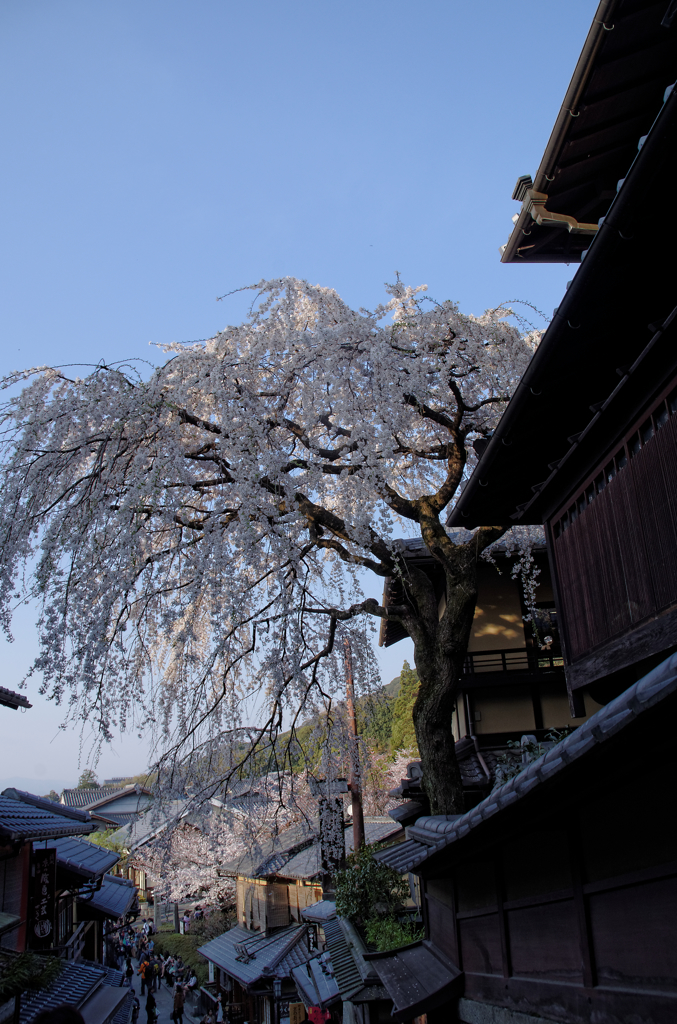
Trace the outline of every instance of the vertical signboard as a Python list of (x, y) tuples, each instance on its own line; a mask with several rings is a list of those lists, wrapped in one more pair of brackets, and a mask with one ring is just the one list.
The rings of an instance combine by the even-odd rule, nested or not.
[(32, 849), (29, 894), (29, 913), (28, 944), (31, 949), (42, 949), (51, 947), (54, 943), (56, 864), (56, 849)]

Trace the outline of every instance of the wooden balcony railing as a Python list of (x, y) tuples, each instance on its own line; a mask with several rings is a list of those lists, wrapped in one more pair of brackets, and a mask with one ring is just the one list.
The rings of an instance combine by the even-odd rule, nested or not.
[(524, 672), (532, 672), (558, 668), (562, 668), (564, 663), (560, 646), (553, 644), (550, 649), (528, 648), (502, 649), (474, 652), (468, 652), (465, 660), (464, 669), (464, 674), (472, 674), (519, 671)]

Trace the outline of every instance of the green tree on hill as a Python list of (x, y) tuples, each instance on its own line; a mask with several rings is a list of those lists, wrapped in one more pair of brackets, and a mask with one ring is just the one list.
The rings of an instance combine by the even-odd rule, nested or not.
[(392, 752), (399, 750), (417, 750), (416, 736), (413, 720), (413, 709), (419, 690), (420, 682), (416, 671), (411, 669), (409, 664), (405, 659), (400, 676), (400, 684), (399, 691), (392, 708), (392, 727), (390, 739), (390, 747)]

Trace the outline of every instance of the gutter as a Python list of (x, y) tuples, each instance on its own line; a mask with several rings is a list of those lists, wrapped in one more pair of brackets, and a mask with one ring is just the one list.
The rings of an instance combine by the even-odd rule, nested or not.
[[(548, 183), (553, 180), (556, 163), (573, 118), (578, 116), (578, 105), (592, 73), (597, 54), (607, 33), (613, 28), (608, 22), (618, 4), (618, 0), (602, 0), (599, 4), (549, 139), (534, 181), (530, 188), (537, 196), (543, 193), (542, 205), (547, 198)], [(525, 200), (508, 241), (500, 250), (502, 263), (512, 263), (519, 251), (532, 220), (532, 202), (529, 196), (519, 195), (516, 190), (512, 198)], [(583, 233), (593, 233), (590, 229), (597, 226), (585, 224), (577, 227), (585, 229)]]

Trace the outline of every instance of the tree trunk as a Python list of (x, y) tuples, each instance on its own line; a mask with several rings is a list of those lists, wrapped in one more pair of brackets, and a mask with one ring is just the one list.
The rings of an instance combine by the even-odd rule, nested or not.
[(416, 602), (418, 614), (416, 623), (410, 632), (414, 641), (414, 658), (420, 682), (419, 693), (412, 713), (423, 770), (423, 783), (433, 815), (457, 814), (465, 812), (464, 797), (452, 730), (452, 716), (460, 690), (461, 679), (476, 603), (476, 557), (466, 548), (457, 548), (453, 565), (445, 565), (447, 584), (447, 606), (440, 618), (436, 605), (432, 606), (430, 600), (421, 600), (421, 579), (412, 580), (411, 592)]

